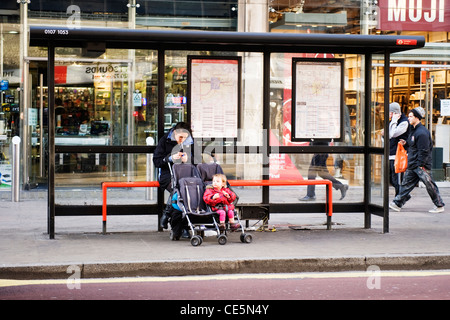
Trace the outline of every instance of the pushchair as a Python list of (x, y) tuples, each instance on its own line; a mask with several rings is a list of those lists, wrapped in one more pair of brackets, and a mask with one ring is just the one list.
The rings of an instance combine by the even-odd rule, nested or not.
[[(196, 166), (192, 164), (174, 164), (171, 169), (173, 182), (172, 183), (173, 188), (172, 197), (172, 205), (181, 218), (178, 222), (182, 224), (186, 223), (191, 232), (191, 236), (190, 241), (193, 246), (198, 246), (203, 242), (204, 232), (207, 230), (214, 230), (220, 236), (218, 221), (218, 215), (207, 207), (203, 200), (204, 185)], [(171, 232), (171, 239), (176, 240), (178, 235), (173, 229)], [(219, 243), (225, 244), (222, 238), (219, 238)]]
[[(224, 174), (222, 167), (215, 161), (210, 163), (202, 163), (197, 165), (200, 175), (203, 181), (205, 187), (212, 182), (213, 176), (216, 174)], [(245, 229), (243, 225), (240, 220), (236, 210), (234, 210), (234, 218), (240, 225), (241, 231), (240, 238), (241, 242), (246, 243), (252, 243), (252, 235), (245, 233)], [(221, 232), (222, 239), (226, 244), (227, 238), (227, 230), (231, 230), (228, 222), (227, 224), (227, 228)], [(236, 199), (234, 202), (234, 206), (238, 202), (239, 198), (236, 193)], [(227, 187), (231, 189), (230, 185), (227, 180)], [(210, 208), (207, 209), (211, 210)]]
[(168, 201), (167, 205), (169, 206), (168, 212), (169, 220), (171, 228), (169, 236), (171, 240), (179, 240), (184, 230), (189, 230), (189, 227), (181, 209), (176, 203), (177, 201), (179, 186), (179, 181), (184, 178), (188, 178), (195, 177), (199, 178), (199, 173), (195, 166), (188, 164), (176, 164), (170, 165), (169, 163), (169, 167), (171, 175), (171, 190)]
[[(172, 177), (174, 181), (173, 186), (172, 205), (180, 214), (182, 221), (186, 221), (191, 233), (190, 243), (194, 246), (202, 245), (206, 230), (213, 230), (217, 235), (218, 243), (222, 245), (227, 244), (227, 237), (226, 233), (220, 231), (218, 222), (220, 217), (206, 205), (203, 200), (203, 195), (205, 188), (204, 182), (200, 177), (200, 173), (195, 165), (189, 164), (174, 164), (172, 168)], [(241, 236), (241, 242), (250, 243), (252, 239), (250, 235)]]

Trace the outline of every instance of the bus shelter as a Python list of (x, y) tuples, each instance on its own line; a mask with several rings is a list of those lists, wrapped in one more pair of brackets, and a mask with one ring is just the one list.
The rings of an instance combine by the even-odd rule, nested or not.
[[(58, 120), (55, 110), (55, 84), (58, 80), (54, 73), (58, 54), (66, 48), (79, 48), (85, 57), (98, 56), (109, 49), (127, 50), (125, 55), (131, 70), (130, 78), (136, 68), (130, 50), (153, 50), (158, 61), (153, 70), (157, 75), (155, 86), (156, 93), (155, 106), (156, 137), (161, 138), (172, 115), (165, 113), (165, 73), (167, 53), (179, 50), (193, 53), (188, 56), (189, 62), (187, 114), (186, 120), (202, 135), (197, 122), (199, 118), (194, 99), (189, 102), (189, 96), (196, 88), (191, 82), (195, 64), (210, 59), (221, 61), (228, 65), (237, 63), (237, 117), (230, 129), (238, 129), (243, 126), (239, 107), (242, 97), (247, 94), (240, 81), (243, 74), (255, 71), (242, 67), (241, 59), (249, 59), (254, 55), (261, 56), (262, 112), (261, 130), (264, 134), (256, 145), (245, 143), (238, 144), (239, 136), (235, 131), (217, 132), (206, 137), (209, 142), (219, 138), (226, 142), (219, 147), (211, 147), (215, 144), (200, 144), (201, 149), (236, 156), (256, 154), (261, 164), (262, 179), (277, 179), (270, 176), (270, 159), (273, 155), (332, 154), (346, 154), (357, 155), (361, 160), (359, 168), (361, 176), (361, 199), (353, 202), (333, 202), (334, 212), (364, 213), (364, 228), (370, 228), (372, 214), (383, 218), (383, 232), (389, 232), (389, 183), (388, 138), (379, 146), (372, 142), (373, 123), (372, 110), (375, 85), (384, 89), (377, 96), (384, 106), (383, 127), (388, 128), (389, 119), (390, 85), (389, 71), (377, 78), (372, 67), (374, 56), (383, 57), (384, 70), (390, 70), (390, 55), (396, 52), (423, 47), (425, 43), (424, 37), (412, 36), (317, 34), (183, 31), (98, 28), (69, 28), (49, 26), (31, 26), (30, 31), (30, 46), (47, 48), (48, 126), (48, 231), (50, 238), (55, 238), (55, 216), (102, 215), (102, 204), (63, 204), (55, 201), (55, 166), (60, 154), (121, 155), (125, 158), (132, 154), (152, 154), (157, 145), (116, 144), (112, 143), (88, 145), (81, 143), (68, 145), (55, 143), (55, 130)], [(274, 73), (271, 57), (279, 52), (292, 57), (292, 72), (290, 78), (292, 82), (292, 121), (291, 144), (271, 144), (271, 81)], [(362, 107), (359, 120), (363, 138), (361, 143), (356, 145), (342, 145), (338, 143), (322, 145), (306, 143), (310, 141), (344, 141), (344, 122), (342, 109), (345, 104), (343, 86), (349, 75), (344, 73), (341, 55), (354, 55), (361, 57), (361, 63), (357, 76), (351, 78), (363, 84), (357, 93)], [(323, 77), (336, 77), (337, 86), (334, 90), (335, 110), (329, 116), (338, 115), (337, 123), (325, 125), (321, 132), (305, 129), (305, 118), (313, 122), (320, 114), (308, 111), (306, 107), (309, 103), (305, 96), (315, 97), (312, 92), (306, 93), (301, 89), (312, 84), (306, 80), (309, 71), (320, 86), (331, 79), (324, 80)], [(269, 187), (264, 185), (260, 190), (261, 197), (254, 206), (267, 205), (272, 213), (324, 212), (324, 203), (300, 203), (296, 200), (281, 203), (271, 200)], [(164, 203), (162, 191), (158, 191), (156, 203), (109, 205), (108, 214), (113, 215), (161, 214)], [(380, 165), (381, 179), (378, 185), (379, 197), (374, 202), (373, 191), (373, 167), (377, 159)], [(222, 52), (221, 56), (208, 55), (212, 51)], [(130, 104), (134, 98), (128, 97)], [(312, 86), (310, 90), (320, 89)]]

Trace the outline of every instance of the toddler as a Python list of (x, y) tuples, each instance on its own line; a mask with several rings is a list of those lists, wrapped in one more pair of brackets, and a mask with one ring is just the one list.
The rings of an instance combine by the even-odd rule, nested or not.
[(212, 182), (212, 186), (207, 186), (205, 192), (203, 196), (205, 203), (211, 206), (212, 210), (217, 212), (219, 215), (219, 226), (220, 230), (225, 230), (225, 224), (226, 214), (228, 214), (228, 217), (232, 230), (235, 230), (241, 226), (234, 221), (234, 207), (233, 202), (236, 198), (236, 194), (227, 187), (227, 180), (225, 174), (214, 174)]

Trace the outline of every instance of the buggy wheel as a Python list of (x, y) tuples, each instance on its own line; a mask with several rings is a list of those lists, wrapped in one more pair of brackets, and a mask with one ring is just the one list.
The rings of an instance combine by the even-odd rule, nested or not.
[(200, 236), (196, 235), (194, 235), (190, 240), (191, 245), (194, 246), (199, 246), (202, 242), (202, 238)]
[(240, 239), (242, 243), (251, 243), (252, 241), (252, 236), (251, 234), (247, 234), (243, 233), (240, 235)]
[(223, 234), (222, 234), (220, 235), (219, 235), (218, 239), (218, 243), (221, 245), (225, 245), (227, 242), (227, 236)]

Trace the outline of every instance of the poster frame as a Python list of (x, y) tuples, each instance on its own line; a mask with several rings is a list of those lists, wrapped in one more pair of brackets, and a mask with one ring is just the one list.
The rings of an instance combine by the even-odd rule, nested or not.
[[(316, 141), (340, 142), (344, 140), (344, 93), (344, 59), (340, 58), (292, 58), (292, 100), (291, 107), (292, 105), (291, 116), (292, 134), (291, 141), (295, 142)], [(297, 70), (298, 62), (308, 62), (313, 65), (314, 64), (322, 65), (325, 63), (338, 63), (340, 67), (339, 100), (339, 108), (340, 118), (339, 125), (340, 127), (338, 131), (339, 133), (339, 137), (309, 137), (298, 137), (296, 131), (296, 105), (298, 93), (297, 92)]]
[[(237, 90), (236, 97), (231, 98), (235, 100), (236, 116), (236, 120), (235, 122), (237, 127), (235, 129), (236, 135), (232, 136), (206, 136), (193, 132), (194, 138), (198, 138), (210, 141), (219, 140), (233, 141), (237, 141), (239, 134), (239, 130), (241, 127), (241, 104), (242, 70), (242, 57), (238, 56), (216, 56), (194, 55), (187, 55), (188, 62), (187, 79), (187, 109), (188, 121), (192, 128), (192, 101), (196, 98), (192, 96), (192, 62), (195, 60), (225, 60), (236, 61), (238, 66), (237, 73)], [(221, 102), (217, 100), (217, 104), (213, 107), (224, 109), (225, 107), (219, 103)]]

